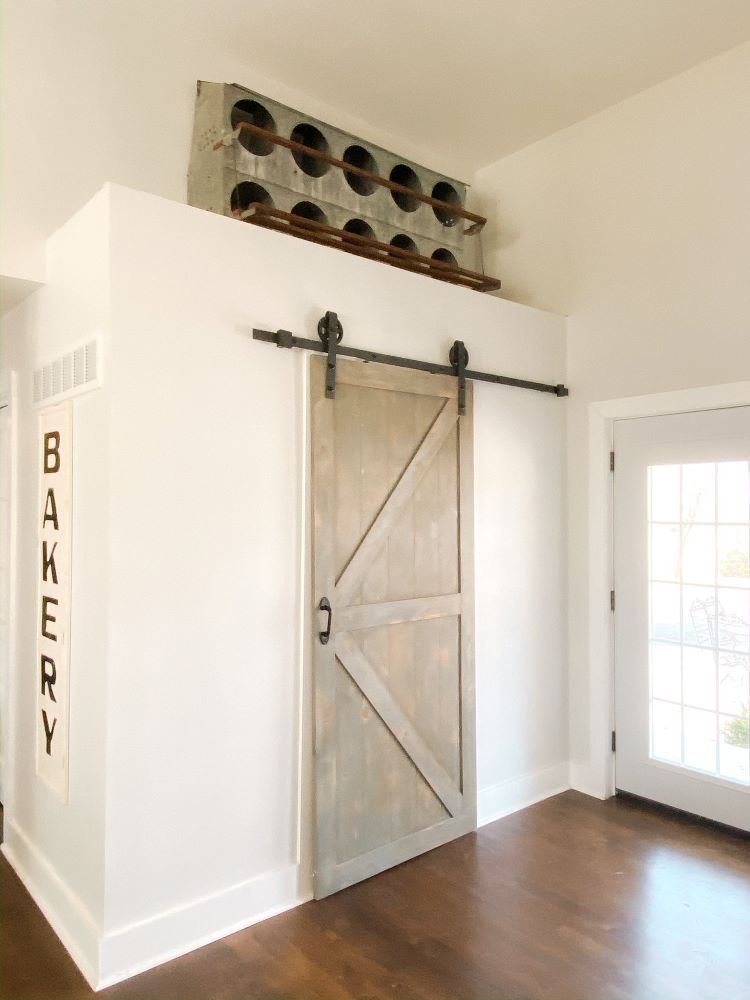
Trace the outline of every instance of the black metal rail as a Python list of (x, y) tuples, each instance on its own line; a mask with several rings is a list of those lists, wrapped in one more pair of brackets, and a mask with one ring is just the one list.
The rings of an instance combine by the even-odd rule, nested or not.
[[(446, 365), (345, 346), (340, 342), (344, 332), (335, 313), (327, 312), (318, 325), (319, 341), (296, 336), (287, 330), (270, 331), (258, 329), (253, 329), (253, 339), (274, 344), (280, 348), (298, 348), (328, 355), (328, 368), (326, 384), (326, 396), (332, 398), (335, 391), (335, 373), (336, 357), (341, 356), (436, 374), (456, 376), (460, 384), (467, 379), (531, 390), (566, 397), (570, 392), (564, 384), (555, 385), (472, 370), (465, 367), (468, 362), (468, 353), (463, 343), (457, 340), (451, 349), (451, 363)], [(463, 412), (463, 407), (459, 404), (459, 412)]]

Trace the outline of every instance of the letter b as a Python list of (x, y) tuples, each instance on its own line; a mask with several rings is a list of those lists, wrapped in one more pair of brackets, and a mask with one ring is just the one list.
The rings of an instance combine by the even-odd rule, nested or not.
[(60, 436), (59, 432), (52, 431), (44, 434), (44, 474), (59, 472), (60, 467)]

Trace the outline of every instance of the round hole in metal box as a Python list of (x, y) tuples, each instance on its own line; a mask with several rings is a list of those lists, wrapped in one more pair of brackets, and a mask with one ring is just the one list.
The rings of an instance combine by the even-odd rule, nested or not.
[(260, 185), (254, 182), (244, 181), (237, 185), (231, 193), (230, 202), (231, 212), (238, 213), (247, 210), (252, 203), (260, 203), (271, 208), (275, 206), (272, 198), (268, 191)]
[(431, 255), (431, 258), (457, 267), (457, 260), (453, 253), (446, 248), (437, 248)]
[[(321, 131), (309, 123), (300, 123), (294, 127), (290, 136), (291, 140), (326, 154), (330, 154), (330, 146)], [(300, 169), (306, 174), (312, 177), (322, 177), (330, 168), (330, 164), (318, 158), (296, 150), (292, 150), (293, 158)]]
[(414, 240), (405, 234), (396, 234), (390, 242), (391, 245), (400, 249), (408, 251), (412, 253), (418, 253), (418, 248)]
[(328, 225), (328, 218), (326, 214), (323, 210), (313, 203), (308, 201), (301, 201), (292, 208), (291, 214), (299, 217), (324, 224)]
[[(348, 147), (343, 154), (343, 160), (347, 163), (374, 174), (378, 174), (378, 165), (374, 158), (364, 147), (355, 144)], [(364, 196), (371, 195), (379, 185), (369, 179), (355, 174), (343, 173), (349, 186), (357, 193)]]
[[(418, 177), (414, 170), (406, 164), (398, 164), (390, 171), (390, 180), (419, 194), (423, 191)], [(394, 201), (403, 211), (414, 212), (419, 208), (421, 201), (409, 194), (392, 190), (391, 194)]]
[(344, 225), (343, 229), (347, 232), (361, 236), (371, 240), (376, 240), (376, 235), (373, 229), (365, 220), (358, 218), (352, 218)]
[[(440, 181), (433, 186), (432, 197), (438, 200), (446, 202), (450, 205), (460, 207), (460, 198), (457, 191), (452, 185), (445, 181)], [(453, 226), (458, 222), (458, 217), (450, 212), (447, 208), (433, 206), (434, 213), (438, 220), (445, 226)]]
[[(231, 126), (234, 131), (240, 123), (245, 122), (259, 127), (271, 132), (276, 132), (276, 123), (268, 109), (258, 102), (250, 99), (244, 99), (235, 103), (231, 112)], [(262, 156), (270, 155), (274, 148), (274, 144), (268, 140), (254, 134), (248, 130), (242, 129), (239, 134), (239, 143), (250, 152)]]

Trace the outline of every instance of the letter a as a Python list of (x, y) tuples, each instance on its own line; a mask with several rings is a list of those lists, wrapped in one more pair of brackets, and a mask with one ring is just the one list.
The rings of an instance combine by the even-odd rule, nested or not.
[(53, 488), (49, 488), (47, 492), (42, 528), (45, 526), (48, 520), (52, 522), (55, 530), (59, 530), (59, 526), (57, 514), (55, 497)]

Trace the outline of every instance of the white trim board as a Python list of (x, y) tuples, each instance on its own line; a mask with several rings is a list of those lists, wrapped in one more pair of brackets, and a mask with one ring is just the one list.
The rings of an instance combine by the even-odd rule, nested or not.
[(501, 782), (478, 791), (477, 826), (483, 826), (569, 789), (570, 787), (568, 762), (564, 762)]
[(101, 935), (101, 929), (88, 909), (70, 887), (58, 874), (48, 859), (16, 824), (12, 819), (5, 819), (5, 840), (0, 849), (32, 898), (53, 929), (92, 989), (98, 989), (99, 942)]
[(6, 839), (0, 849), (59, 938), (91, 988), (97, 991), (171, 960), (298, 905), (311, 897), (310, 891), (300, 890), (300, 870), (296, 864), (278, 871), (263, 873), (225, 889), (104, 934), (87, 908), (55, 871), (47, 859), (12, 820), (6, 820)]
[(222, 890), (107, 933), (101, 942), (100, 976), (96, 989), (101, 990), (294, 907), (312, 897), (309, 893), (303, 895), (299, 893), (300, 871), (296, 864), (277, 871), (266, 872)]
[(609, 597), (613, 584), (612, 543), (613, 482), (609, 462), (615, 420), (750, 405), (750, 381), (698, 387), (641, 396), (626, 397), (591, 403), (589, 407), (588, 482), (588, 611), (589, 727), (589, 762), (571, 762), (571, 784), (575, 789), (600, 798), (608, 798), (615, 793), (615, 759), (611, 749), (611, 734), (614, 724), (614, 629)]

